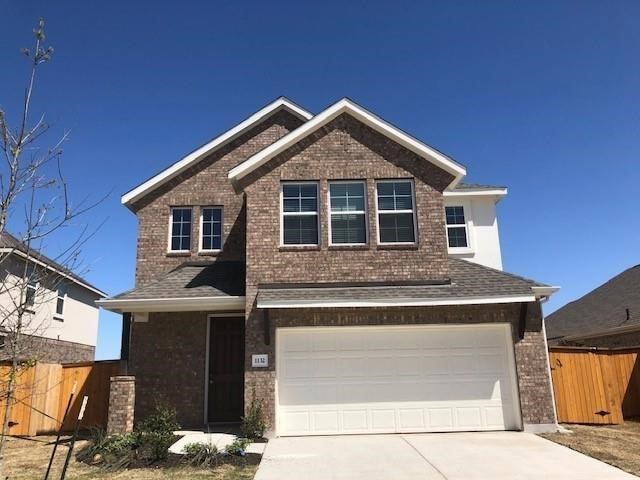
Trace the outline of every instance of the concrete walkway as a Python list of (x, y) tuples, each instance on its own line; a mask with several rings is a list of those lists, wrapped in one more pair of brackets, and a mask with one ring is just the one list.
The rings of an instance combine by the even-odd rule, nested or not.
[(472, 433), (305, 437), (276, 438), (268, 443), (255, 480), (347, 480), (401, 480), (405, 479), (440, 480), (526, 480), (532, 479), (556, 480), (629, 480), (638, 478), (606, 464), (531, 434), (516, 432)]

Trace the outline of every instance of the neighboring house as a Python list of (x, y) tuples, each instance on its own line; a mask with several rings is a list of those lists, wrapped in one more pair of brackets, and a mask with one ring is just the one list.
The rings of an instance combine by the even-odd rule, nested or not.
[(547, 317), (547, 335), (551, 345), (560, 345), (600, 347), (621, 347), (640, 346), (640, 264), (624, 271), (582, 297), (562, 307)]
[(556, 289), (502, 271), (495, 205), (508, 191), (503, 187), (461, 184), (466, 171), (461, 165), (349, 100), (340, 100), (315, 116), (282, 97), (124, 195), (121, 201), (139, 218), (135, 289), (98, 303), (106, 308), (124, 313), (123, 344), (130, 374), (136, 376), (136, 417), (145, 416), (159, 399), (173, 404), (183, 425), (238, 421), (254, 395), (262, 402), (269, 427), (278, 435), (487, 430), (551, 429), (556, 424), (540, 303)]
[[(15, 353), (22, 360), (35, 360), (47, 363), (70, 363), (94, 360), (97, 335), (99, 310), (94, 302), (107, 295), (68, 269), (34, 249), (29, 249), (17, 239), (8, 233), (0, 233), (0, 274), (2, 278), (0, 289), (0, 310), (1, 314), (0, 337), (0, 359), (9, 359), (11, 355), (5, 343), (9, 334), (18, 330), (6, 326), (16, 323), (16, 307), (24, 304), (25, 310), (20, 331), (25, 334), (19, 342), (20, 349)], [(19, 287), (24, 278), (29, 280), (24, 288)]]

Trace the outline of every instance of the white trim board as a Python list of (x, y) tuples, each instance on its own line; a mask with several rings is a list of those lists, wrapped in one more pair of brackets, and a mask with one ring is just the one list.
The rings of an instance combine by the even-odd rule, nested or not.
[(479, 188), (477, 189), (449, 190), (445, 190), (442, 194), (446, 197), (464, 197), (487, 196), (495, 196), (499, 200), (508, 194), (508, 188), (485, 189)]
[(212, 311), (221, 310), (244, 310), (246, 300), (245, 296), (227, 296), (223, 297), (194, 297), (172, 298), (134, 299), (108, 299), (96, 301), (96, 305), (117, 313), (125, 312), (164, 312), (208, 310)]
[(440, 168), (454, 175), (454, 179), (447, 188), (453, 189), (467, 173), (464, 167), (443, 154), (414, 138), (346, 98), (343, 98), (323, 111), (301, 126), (283, 137), (268, 147), (262, 150), (231, 170), (228, 176), (230, 180), (237, 181), (267, 162), (272, 158), (290, 147), (305, 137), (328, 123), (340, 115), (346, 113), (406, 148), (429, 161)]
[(190, 153), (169, 167), (123, 195), (120, 200), (122, 204), (129, 206), (134, 202), (179, 174), (215, 150), (227, 144), (255, 125), (281, 110), (287, 110), (306, 122), (314, 116), (285, 97), (280, 97), (246, 119), (204, 145)]
[(511, 303), (519, 303), (532, 302), (537, 299), (534, 295), (516, 296), (476, 297), (441, 299), (427, 299), (405, 298), (382, 299), (376, 298), (364, 299), (328, 300), (288, 300), (284, 301), (272, 300), (262, 301), (258, 299), (257, 308), (342, 308), (373, 307), (412, 306), (436, 306)]

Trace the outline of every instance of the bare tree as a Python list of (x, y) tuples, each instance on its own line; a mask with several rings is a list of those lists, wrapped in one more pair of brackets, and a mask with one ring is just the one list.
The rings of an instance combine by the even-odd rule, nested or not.
[[(0, 345), (3, 359), (10, 362), (8, 374), (1, 379), (0, 403), (4, 408), (0, 438), (0, 478), (4, 478), (4, 444), (9, 431), (12, 407), (20, 400), (18, 388), (20, 375), (38, 360), (38, 351), (33, 340), (46, 326), (41, 312), (46, 307), (55, 306), (57, 292), (74, 272), (79, 273), (81, 247), (95, 232), (73, 220), (95, 206), (105, 198), (91, 203), (86, 199), (75, 205), (71, 203), (61, 165), (62, 147), (70, 135), (66, 131), (49, 147), (41, 146), (50, 127), (42, 113), (32, 122), (31, 114), (34, 89), (39, 69), (52, 59), (53, 48), (45, 45), (44, 19), (40, 19), (34, 31), (34, 44), (32, 49), (24, 48), (20, 51), (29, 61), (29, 74), (20, 112), (14, 125), (10, 123), (4, 110), (0, 106), (0, 149), (5, 161), (0, 161), (0, 232), (3, 242), (0, 257), (0, 334), (4, 339), (4, 345)], [(48, 257), (56, 263), (53, 267), (40, 254), (49, 239), (62, 229), (78, 229), (57, 255)], [(8, 225), (19, 232), (16, 239), (6, 234)]]

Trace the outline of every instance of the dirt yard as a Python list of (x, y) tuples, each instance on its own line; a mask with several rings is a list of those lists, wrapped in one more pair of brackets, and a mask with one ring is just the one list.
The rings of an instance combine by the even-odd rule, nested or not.
[(609, 426), (563, 425), (574, 433), (571, 434), (557, 433), (540, 435), (543, 437), (595, 458), (633, 474), (640, 476), (640, 419), (626, 420), (623, 425)]
[[(72, 457), (66, 478), (70, 480), (105, 480), (109, 479), (152, 480), (182, 479), (189, 480), (252, 480), (257, 469), (256, 465), (238, 466), (224, 465), (212, 470), (203, 470), (184, 467), (163, 469), (157, 468), (145, 468), (126, 470), (115, 472), (106, 471), (78, 462)], [(19, 438), (8, 438), (6, 455), (7, 469), (5, 473), (10, 480), (40, 480), (44, 477), (55, 437), (41, 436), (27, 439)], [(50, 478), (58, 480), (68, 450), (66, 446), (59, 446)], [(78, 441), (74, 449), (74, 454), (85, 445), (87, 441)]]

